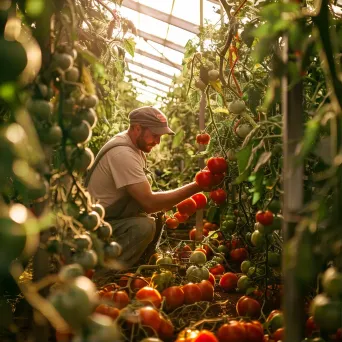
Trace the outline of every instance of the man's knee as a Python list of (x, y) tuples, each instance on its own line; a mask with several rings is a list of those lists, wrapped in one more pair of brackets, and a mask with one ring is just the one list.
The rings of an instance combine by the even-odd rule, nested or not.
[(141, 238), (152, 241), (156, 231), (156, 224), (154, 219), (149, 217), (141, 217), (143, 218), (138, 218), (138, 220), (137, 224), (139, 228), (138, 232), (141, 237)]

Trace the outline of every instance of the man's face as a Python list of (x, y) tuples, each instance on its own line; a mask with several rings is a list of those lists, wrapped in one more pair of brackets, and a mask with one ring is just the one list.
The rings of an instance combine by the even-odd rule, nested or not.
[(149, 153), (153, 147), (160, 143), (161, 135), (155, 134), (154, 133), (150, 131), (150, 129), (145, 127), (141, 127), (141, 131), (138, 137), (136, 142), (139, 149), (146, 153)]

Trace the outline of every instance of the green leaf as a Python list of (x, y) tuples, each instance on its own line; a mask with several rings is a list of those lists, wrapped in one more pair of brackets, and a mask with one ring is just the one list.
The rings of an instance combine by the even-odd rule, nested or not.
[(248, 164), (249, 159), (252, 151), (252, 144), (249, 144), (237, 152), (236, 153), (237, 160), (238, 164), (239, 173), (242, 174), (246, 168)]
[(227, 108), (222, 107), (218, 107), (217, 109), (216, 107), (213, 111), (213, 113), (222, 113), (229, 114), (229, 112)]
[(250, 168), (247, 168), (246, 170), (235, 179), (234, 184), (238, 184), (242, 183), (242, 182), (247, 180), (250, 174)]
[(98, 62), (98, 57), (96, 56), (91, 52), (87, 50), (78, 50), (78, 51), (86, 61), (87, 61), (91, 64), (96, 64), (94, 63)]
[(172, 144), (172, 149), (179, 147), (182, 142), (184, 138), (185, 133), (183, 129), (181, 127), (176, 133), (173, 139)]
[(133, 57), (134, 57), (134, 55), (136, 43), (133, 37), (122, 40), (124, 41), (123, 42), (123, 46), (126, 51)]
[(259, 192), (254, 192), (252, 201), (252, 205), (254, 205), (259, 201), (261, 197), (261, 193)]
[(263, 152), (259, 158), (257, 163), (254, 169), (255, 172), (258, 172), (259, 168), (266, 164), (270, 159), (272, 155), (272, 153), (270, 152)]

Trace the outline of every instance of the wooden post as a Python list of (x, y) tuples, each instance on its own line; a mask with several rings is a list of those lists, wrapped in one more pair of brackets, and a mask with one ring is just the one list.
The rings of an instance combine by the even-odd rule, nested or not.
[[(288, 74), (282, 78), (282, 108), (284, 124), (283, 133), (284, 164), (283, 171), (283, 186), (284, 194), (283, 203), (284, 221), (283, 226), (284, 248), (285, 249), (289, 241), (295, 234), (296, 226), (300, 219), (298, 214), (303, 205), (303, 166), (294, 165), (294, 158), (297, 145), (301, 140), (303, 136), (303, 84), (299, 83), (289, 90), (288, 86), (290, 82)], [(286, 267), (286, 257), (283, 257), (283, 264), (284, 289), (283, 306), (286, 332), (284, 342), (288, 342), (301, 341), (304, 337), (304, 297), (298, 285), (293, 272)], [(289, 49), (288, 38), (284, 36), (284, 42), (283, 59), (286, 64), (288, 61)]]
[[(206, 98), (206, 93), (203, 91), (201, 95), (200, 105), (199, 112), (199, 130), (201, 131), (205, 129), (205, 120)], [(203, 235), (203, 209), (201, 209), (196, 212), (196, 241), (198, 242), (202, 241)], [(200, 2), (200, 28), (202, 28), (204, 23), (203, 2), (203, 0), (199, 0)], [(199, 166), (201, 169), (205, 166), (203, 158), (199, 158)], [(199, 150), (200, 152), (204, 150), (204, 146), (203, 145), (199, 145)], [(203, 46), (201, 43), (201, 50), (203, 50)]]

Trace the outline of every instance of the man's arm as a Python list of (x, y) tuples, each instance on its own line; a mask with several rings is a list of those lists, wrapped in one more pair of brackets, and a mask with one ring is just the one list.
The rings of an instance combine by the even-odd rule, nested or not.
[(142, 209), (147, 213), (152, 213), (164, 210), (170, 210), (174, 206), (183, 200), (203, 190), (194, 182), (188, 184), (176, 189), (167, 191), (159, 192), (153, 192), (150, 185), (147, 181), (135, 184), (131, 184), (126, 187), (129, 194), (140, 204)]

